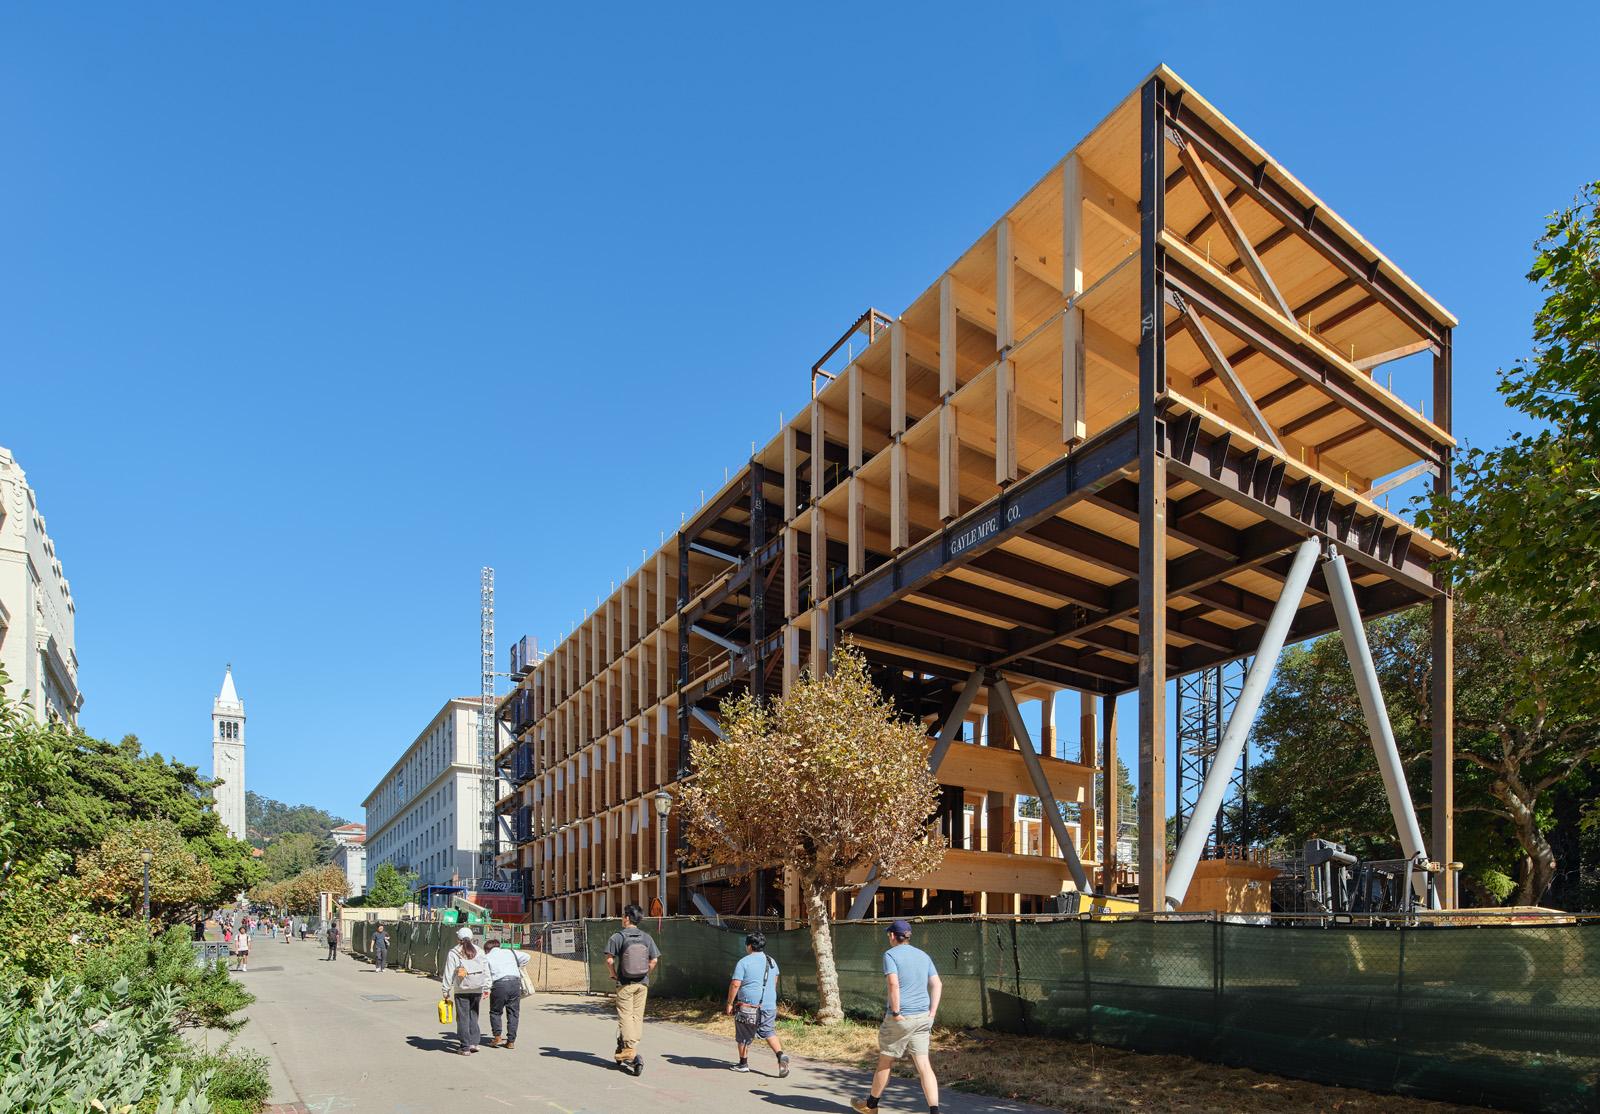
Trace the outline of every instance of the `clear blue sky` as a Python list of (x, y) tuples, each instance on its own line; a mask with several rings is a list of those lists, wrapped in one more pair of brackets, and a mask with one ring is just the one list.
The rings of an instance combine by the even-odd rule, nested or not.
[(249, 788), (359, 818), (362, 797), (447, 696), (477, 689), (478, 567), (498, 568), (500, 646), (527, 632), (550, 644), (699, 498), (806, 398), (808, 365), (865, 305), (900, 309), (1158, 61), (1167, 61), (1457, 314), (1457, 427), (1471, 441), (1497, 441), (1512, 422), (1493, 394), (1494, 369), (1526, 351), (1534, 293), (1522, 278), (1544, 216), (1600, 172), (1596, 69), (1575, 55), (1600, 38), (1595, 7), (1442, 9), (1431, 17), (1403, 4), (1237, 20), (1232, 4), (1132, 5), (1113, 19), (1064, 5), (751, 6), (393, 5), (6, 5), (0, 28), (0, 439), (28, 469), (75, 593), (87, 729), (114, 738), (126, 732), (208, 770), (210, 702), (230, 660), (249, 712)]

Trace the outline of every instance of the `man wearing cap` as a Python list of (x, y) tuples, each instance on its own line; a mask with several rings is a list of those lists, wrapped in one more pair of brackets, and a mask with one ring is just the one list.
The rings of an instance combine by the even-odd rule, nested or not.
[(912, 1058), (931, 1114), (939, 1114), (938, 1082), (929, 1060), (929, 1040), (942, 992), (942, 984), (931, 957), (911, 944), (912, 926), (901, 918), (887, 928), (888, 946), (883, 958), (883, 969), (886, 981), (886, 1014), (879, 1031), (879, 1056), (868, 1098), (851, 1100), (852, 1109), (860, 1114), (876, 1111), (894, 1063), (908, 1053)]
[(485, 953), (475, 945), (470, 928), (462, 927), (457, 932), (457, 945), (449, 952), (441, 976), (442, 993), (445, 998), (454, 998), (460, 1055), (470, 1055), (477, 1051), (481, 1039), (480, 1008), (490, 989), (489, 969)]

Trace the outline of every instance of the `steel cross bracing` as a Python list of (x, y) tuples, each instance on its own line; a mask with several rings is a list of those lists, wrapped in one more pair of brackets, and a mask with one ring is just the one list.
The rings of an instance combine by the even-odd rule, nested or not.
[[(1177, 835), (1182, 836), (1221, 741), (1223, 731), (1237, 699), (1252, 658), (1212, 666), (1179, 677), (1176, 684), (1176, 706), (1178, 770)], [(1225, 805), (1221, 820), (1207, 843), (1207, 853), (1213, 856), (1225, 842), (1247, 845), (1251, 837), (1248, 821), (1248, 779), (1249, 753), (1247, 745), (1230, 779), (1228, 796), (1237, 811), (1229, 818)], [(1224, 834), (1223, 821), (1232, 822)]]
[(480, 846), (475, 877), (482, 879), (493, 877), (497, 873), (496, 858), (498, 850), (496, 807), (498, 781), (495, 762), (496, 741), (495, 692), (494, 568), (483, 567), (480, 579), (481, 611), (481, 685), (478, 730), (478, 761), (480, 785)]

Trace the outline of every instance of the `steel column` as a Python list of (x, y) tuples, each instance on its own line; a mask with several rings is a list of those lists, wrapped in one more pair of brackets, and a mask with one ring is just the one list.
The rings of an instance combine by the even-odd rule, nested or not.
[(1308, 539), (1299, 546), (1280, 595), (1269, 620), (1188, 824), (1183, 832), (1166, 883), (1166, 905), (1174, 910), (1181, 906), (1240, 755), (1306, 589), (1321, 547), (1315, 539)]
[[(1454, 696), (1453, 599), (1447, 593), (1432, 600), (1432, 676), (1431, 695), (1432, 747), (1432, 799), (1430, 828), (1432, 858), (1447, 867), (1439, 888), (1445, 908), (1457, 908), (1456, 882), (1459, 875), (1448, 867), (1454, 860)], [(1449, 433), (1453, 429), (1452, 330), (1445, 328), (1440, 347), (1434, 358), (1434, 421)], [(1434, 479), (1434, 493), (1437, 498), (1449, 497), (1452, 489), (1453, 455), (1451, 447), (1442, 445), (1438, 471)], [(1451, 542), (1447, 524), (1440, 541)]]
[(1139, 637), (1138, 654), (1139, 722), (1140, 910), (1157, 911), (1165, 891), (1165, 823), (1167, 603), (1167, 512), (1165, 430), (1158, 405), (1166, 393), (1165, 311), (1165, 254), (1160, 244), (1164, 226), (1166, 89), (1158, 77), (1150, 79), (1141, 91), (1140, 295), (1141, 301), (1138, 401), (1139, 506)]
[[(1426, 852), (1395, 739), (1355, 597), (1353, 585), (1342, 556), (1335, 552), (1324, 563), (1323, 567), (1345, 647), (1353, 672), (1364, 715), (1382, 776), (1392, 815), (1404, 855), (1409, 859), (1426, 858)], [(1414, 888), (1420, 898), (1427, 893), (1425, 875), (1414, 875)]]

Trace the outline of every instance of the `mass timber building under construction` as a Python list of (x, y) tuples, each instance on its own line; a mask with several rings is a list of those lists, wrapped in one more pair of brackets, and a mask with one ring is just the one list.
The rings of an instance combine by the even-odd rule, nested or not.
[[(927, 724), (951, 852), (935, 875), (913, 880), (864, 878), (851, 912), (1021, 912), (1054, 909), (1058, 895), (1136, 880), (1141, 908), (1176, 906), (1194, 868), (1180, 847), (1170, 888), (1165, 844), (1168, 678), (1256, 654), (1256, 696), (1282, 643), (1341, 629), (1362, 681), (1360, 620), (1431, 601), (1434, 636), (1432, 814), (1426, 849), (1402, 774), (1382, 749), (1388, 726), (1375, 685), (1361, 686), (1402, 845), (1418, 862), (1452, 860), (1451, 604), (1434, 569), (1447, 547), (1379, 503), (1391, 483), (1428, 471), (1436, 486), (1450, 482), (1451, 315), (1175, 74), (1160, 67), (897, 317), (869, 310), (849, 333), (866, 341), (842, 367), (813, 369), (811, 402), (570, 636), (534, 664), (500, 708), (516, 740), (498, 758), (513, 788), (498, 806), (510, 840), (499, 864), (521, 873), (531, 912), (549, 918), (615, 914), (628, 900), (649, 906), (665, 868), (668, 912), (795, 913), (774, 871), (739, 880), (679, 853), (674, 820), (663, 864), (653, 798), (685, 772), (690, 738), (715, 738), (718, 702), (742, 689), (774, 696), (845, 638), (864, 650), (886, 695)], [(1115, 759), (1117, 695), (1138, 691), (1139, 837), (1136, 864), (1116, 862), (1116, 777), (1094, 778)], [(1432, 418), (1376, 381), (1379, 364), (1432, 352)], [(1051, 710), (1063, 689), (1080, 694), (1070, 748), (1058, 744)], [(1014, 801), (1019, 794), (1043, 801), (1041, 830), (1020, 839)], [(1037, 741), (1016, 706), (1042, 700)]]

